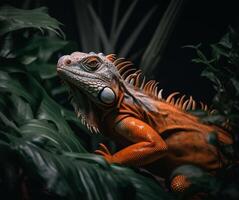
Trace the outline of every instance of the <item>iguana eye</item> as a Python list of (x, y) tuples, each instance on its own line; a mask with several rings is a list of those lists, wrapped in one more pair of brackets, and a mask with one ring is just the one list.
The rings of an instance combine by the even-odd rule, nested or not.
[(90, 57), (86, 58), (83, 62), (83, 67), (88, 71), (94, 71), (98, 69), (101, 65), (102, 64), (100, 59), (97, 57)]

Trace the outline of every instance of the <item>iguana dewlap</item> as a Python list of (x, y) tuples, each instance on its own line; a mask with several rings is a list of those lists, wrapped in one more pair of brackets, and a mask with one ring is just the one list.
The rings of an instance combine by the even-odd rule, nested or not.
[[(131, 68), (132, 63), (122, 58), (116, 59), (113, 54), (106, 56), (102, 54), (74, 52), (72, 54), (61, 57), (58, 62), (57, 69), (59, 75), (70, 87), (73, 98), (73, 105), (78, 116), (81, 120), (91, 132), (100, 132), (110, 137), (121, 146), (121, 150), (112, 155), (102, 143), (96, 153), (103, 155), (108, 162), (113, 163), (118, 163), (130, 166), (148, 166), (152, 165), (157, 167), (157, 174), (165, 177), (169, 177), (171, 172), (180, 165), (189, 164), (195, 165), (210, 172), (219, 169), (226, 160), (216, 147), (207, 141), (209, 133), (216, 132), (219, 142), (223, 144), (231, 144), (232, 140), (229, 134), (222, 128), (201, 123), (198, 117), (188, 113), (187, 110), (195, 109), (197, 106), (195, 102), (191, 97), (187, 100), (184, 95), (176, 98), (178, 94), (174, 93), (163, 100), (161, 93), (163, 91), (158, 89), (158, 84), (154, 81), (145, 82), (141, 76), (141, 72)], [(176, 177), (186, 186), (187, 182), (180, 177)], [(201, 103), (200, 108), (206, 111), (206, 106)], [(178, 185), (177, 181), (171, 183)]]

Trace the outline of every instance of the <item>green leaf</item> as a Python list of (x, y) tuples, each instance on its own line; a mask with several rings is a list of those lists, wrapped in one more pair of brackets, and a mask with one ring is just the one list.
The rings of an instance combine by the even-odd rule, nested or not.
[(45, 189), (51, 194), (57, 195), (57, 197), (72, 200), (82, 198), (87, 200), (100, 199), (105, 200), (130, 198), (131, 199), (139, 199), (143, 200), (152, 199), (158, 200), (163, 199), (170, 199), (170, 196), (163, 191), (155, 181), (137, 174), (132, 170), (118, 166), (110, 166), (99, 156), (88, 154), (85, 160), (86, 156), (81, 154), (58, 154), (47, 151), (32, 143), (25, 140), (15, 138), (13, 148), (16, 155), (17, 155), (24, 170), (27, 174), (30, 180), (37, 180), (43, 184)]
[(45, 62), (49, 60), (53, 53), (61, 49), (65, 46), (66, 46), (68, 42), (62, 40), (56, 37), (52, 36), (45, 37), (43, 36), (34, 35), (31, 39), (28, 40), (26, 44), (19, 49), (14, 49), (11, 53), (20, 59), (21, 59), (24, 64), (29, 64), (32, 62), (26, 62), (25, 60), (30, 58), (27, 57), (32, 57), (33, 60), (31, 61), (35, 61), (37, 59), (41, 61), (41, 62)]
[(215, 84), (215, 85), (220, 86), (221, 86), (220, 80), (217, 78), (216, 74), (207, 70), (203, 70), (201, 74), (201, 76), (206, 77), (207, 78)]
[(115, 32), (111, 40), (113, 47), (116, 43), (117, 40), (118, 42), (119, 36), (120, 36), (122, 31), (124, 27), (128, 21), (133, 12), (136, 5), (138, 1), (139, 0), (136, 0), (132, 1), (132, 2), (126, 11), (124, 15), (121, 19)]
[(109, 53), (112, 52), (113, 49), (111, 43), (110, 43), (106, 34), (106, 32), (101, 21), (95, 12), (92, 6), (89, 4), (88, 6), (91, 16), (96, 27), (98, 31), (98, 34), (101, 39), (102, 43), (103, 44), (105, 53)]
[(85, 150), (81, 145), (68, 124), (67, 123), (63, 117), (61, 113), (61, 108), (54, 102), (48, 98), (44, 98), (39, 108), (38, 113), (38, 119), (42, 119), (52, 121), (55, 123), (59, 133), (68, 143), (70, 148), (68, 151), (85, 152)]
[(57, 76), (56, 68), (56, 64), (52, 64), (39, 61), (35, 61), (37, 62), (34, 62), (27, 66), (28, 71), (37, 72), (41, 78), (42, 79), (48, 79), (53, 78)]
[(207, 64), (208, 60), (202, 51), (198, 49), (196, 49), (196, 52), (199, 58), (205, 62), (206, 62)]
[(1, 122), (8, 128), (13, 130), (17, 133), (19, 134), (20, 132), (19, 128), (17, 126), (14, 122), (10, 120), (0, 111), (0, 122)]
[(133, 32), (128, 36), (128, 38), (122, 46), (120, 50), (119, 55), (123, 57), (127, 56), (129, 51), (130, 51), (133, 45), (140, 34), (142, 34), (142, 31), (143, 29), (146, 25), (152, 15), (156, 10), (156, 7), (153, 7), (144, 17), (135, 28)]
[[(95, 26), (92, 26), (93, 22), (92, 16), (89, 11), (89, 4), (91, 7), (92, 3), (91, 1), (83, 0), (74, 0), (74, 5), (76, 12), (76, 19), (79, 36), (80, 40), (81, 46), (82, 51), (86, 52), (93, 51), (102, 51), (101, 39), (98, 31)], [(88, 25), (91, 24), (91, 26)]]
[(34, 98), (33, 98), (31, 94), (30, 94), (22, 87), (18, 81), (11, 78), (6, 72), (0, 71), (0, 91), (3, 92), (9, 92), (22, 97), (26, 100), (32, 105), (35, 105), (37, 103)]
[(112, 41), (113, 36), (116, 31), (116, 29), (118, 18), (118, 14), (120, 7), (120, 1), (122, 0), (115, 0), (114, 4), (113, 13), (111, 28), (110, 35), (110, 41)]
[(232, 43), (230, 41), (230, 33), (226, 33), (228, 34), (225, 34), (219, 42), (218, 44), (222, 45), (222, 46), (227, 48), (230, 49), (232, 48)]
[(62, 139), (66, 141), (67, 145), (67, 150), (75, 152), (85, 152), (84, 148), (81, 144), (79, 140), (73, 132), (62, 114), (63, 108), (52, 99), (48, 95), (44, 89), (31, 75), (23, 73), (14, 73), (14, 77), (19, 77), (20, 79), (24, 78), (24, 84), (19, 82), (13, 78), (8, 75), (5, 72), (0, 74), (3, 78), (0, 77), (0, 88), (4, 88), (3, 92), (7, 92), (15, 95), (20, 96), (26, 100), (30, 104), (32, 109), (35, 114), (36, 112), (35, 118), (42, 120), (47, 120), (53, 123), (56, 127), (59, 135)]
[(161, 59), (167, 43), (170, 36), (174, 27), (175, 27), (178, 16), (185, 2), (185, 0), (173, 0), (175, 1), (170, 1), (170, 2), (167, 8), (158, 24), (156, 29), (153, 35), (151, 40), (147, 46), (141, 59), (141, 60), (140, 64), (142, 69), (147, 75), (152, 76), (154, 68), (155, 69), (156, 69)]
[(4, 6), (0, 8), (0, 20), (1, 24), (0, 29), (0, 34), (1, 36), (6, 34), (7, 33), (21, 29), (31, 28), (35, 28), (38, 29), (43, 32), (44, 29), (52, 31), (59, 35), (64, 37), (64, 34), (58, 26), (62, 24), (47, 14), (47, 8), (43, 7), (35, 9), (29, 10), (18, 9), (10, 6)]
[(203, 63), (204, 65), (204, 61), (200, 58), (196, 58), (192, 59), (192, 62), (197, 63)]
[(37, 137), (49, 139), (47, 140), (51, 141), (51, 145), (52, 144), (51, 148), (48, 148), (48, 146), (44, 145), (44, 149), (51, 149), (53, 145), (55, 149), (60, 149), (66, 151), (71, 151), (72, 148), (69, 146), (70, 144), (67, 139), (61, 136), (61, 135), (54, 124), (47, 121), (48, 120), (42, 120), (34, 119), (28, 121), (20, 127), (20, 130), (23, 136), (23, 138), (32, 141), (36, 141)]
[[(18, 96), (14, 95), (11, 95), (9, 99), (9, 104), (7, 104), (12, 106), (8, 108), (8, 109), (11, 114), (11, 118), (14, 119), (15, 123), (16, 121), (18, 125), (22, 124), (26, 121), (32, 119), (33, 119), (33, 112), (31, 108), (29, 103), (28, 103), (24, 100)], [(10, 102), (11, 100), (11, 104)]]
[(222, 55), (226, 57), (229, 57), (228, 51), (216, 44), (212, 45), (211, 44), (211, 48), (212, 48), (214, 52), (214, 56), (218, 57), (218, 56)]
[(181, 47), (183, 48), (187, 48), (198, 49), (201, 45), (201, 43), (200, 43), (196, 45), (185, 45)]

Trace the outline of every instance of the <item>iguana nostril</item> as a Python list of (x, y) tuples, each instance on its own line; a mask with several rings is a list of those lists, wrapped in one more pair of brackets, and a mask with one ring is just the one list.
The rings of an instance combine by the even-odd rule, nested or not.
[(64, 64), (66, 65), (70, 65), (72, 61), (68, 58), (64, 60)]

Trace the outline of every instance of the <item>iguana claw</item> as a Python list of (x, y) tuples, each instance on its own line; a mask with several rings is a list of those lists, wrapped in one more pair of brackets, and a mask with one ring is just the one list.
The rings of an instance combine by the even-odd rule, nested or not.
[(112, 156), (110, 152), (106, 146), (102, 143), (99, 144), (99, 149), (95, 151), (96, 154), (104, 156), (105, 159), (110, 163), (112, 163)]

